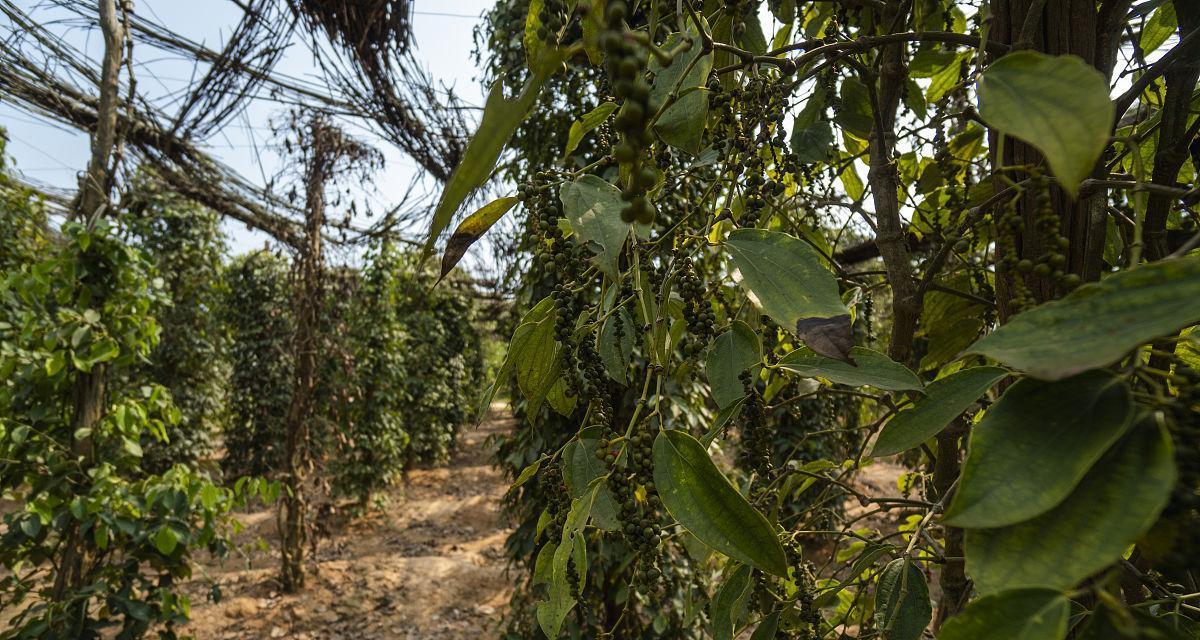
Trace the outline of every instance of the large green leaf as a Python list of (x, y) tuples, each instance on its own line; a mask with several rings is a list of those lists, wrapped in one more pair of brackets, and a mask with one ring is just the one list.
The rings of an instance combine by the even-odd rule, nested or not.
[(1087, 472), (1129, 427), (1132, 411), (1130, 391), (1123, 381), (1104, 371), (1092, 371), (1063, 381), (1051, 382), (1023, 379), (1012, 386), (985, 414), (973, 430), (959, 486), (945, 514), (945, 523), (966, 528), (987, 528), (1004, 526), (1024, 521), (1046, 512), (1063, 501), (1079, 483)]
[(1145, 54), (1149, 54), (1157, 49), (1169, 39), (1178, 29), (1178, 21), (1174, 2), (1165, 2), (1158, 8), (1147, 22), (1141, 32), (1139, 46)]
[(618, 261), (623, 247), (630, 234), (631, 224), (622, 221), (620, 212), (624, 205), (620, 189), (596, 176), (588, 174), (565, 184), (559, 190), (564, 213), (579, 239), (597, 251), (596, 263), (603, 273), (616, 280), (618, 276)]
[(486, 102), (480, 126), (466, 147), (461, 161), (447, 181), (431, 220), (430, 232), (422, 251), (422, 260), (429, 256), (437, 239), (448, 225), (456, 212), (468, 195), (486, 181), (491, 173), (499, 156), (507, 142), (528, 113), (536, 99), (546, 76), (534, 73), (530, 78), (517, 97), (511, 100), (505, 99), (503, 93), (503, 80), (498, 80), (493, 84)]
[(932, 618), (932, 608), (926, 579), (922, 570), (910, 558), (897, 558), (888, 564), (880, 574), (875, 596), (875, 609), (876, 625), (885, 640), (918, 640)]
[(565, 158), (569, 157), (582, 141), (584, 135), (600, 126), (617, 108), (617, 102), (604, 102), (572, 124), (570, 128), (563, 156)]
[(468, 248), (487, 232), (493, 225), (520, 200), (516, 197), (503, 197), (488, 203), (462, 221), (448, 240), (442, 259), (440, 277), (444, 278), (458, 263)]
[(1100, 282), (1081, 287), (1062, 299), (1040, 305), (1018, 316), (995, 332), (977, 341), (969, 351), (993, 358), (1036, 377), (1051, 380), (1063, 378), (1085, 370), (1110, 365), (1140, 345), (1200, 322), (1200, 259), (1192, 257), (1159, 261), (1109, 276)]
[(1061, 640), (1066, 636), (1070, 607), (1070, 603), (1064, 595), (1056, 591), (1044, 589), (1021, 589), (985, 596), (970, 603), (961, 613), (947, 620), (938, 636), (938, 640)]
[(680, 45), (689, 36), (693, 41), (690, 50), (676, 56), (669, 66), (663, 67), (656, 57), (651, 59), (650, 69), (655, 75), (650, 102), (657, 110), (665, 101), (674, 92), (679, 98), (665, 110), (654, 125), (655, 132), (668, 144), (693, 154), (699, 153), (703, 138), (703, 132), (708, 110), (708, 92), (705, 85), (713, 66), (713, 54), (704, 52), (693, 25), (689, 24), (692, 35), (677, 33), (670, 34), (662, 46), (669, 51)]
[(1170, 438), (1150, 417), (1146, 417), (1100, 459), (1066, 500), (1048, 512), (1020, 524), (994, 529), (967, 530), (965, 540), (966, 569), (981, 594), (1022, 587), (1043, 587), (1066, 590), (1120, 558), (1127, 548), (1153, 524), (1168, 500), (1175, 481), (1175, 468)]
[(757, 334), (743, 321), (733, 321), (731, 328), (714, 339), (713, 345), (706, 360), (706, 372), (710, 385), (711, 393), (719, 408), (726, 407), (744, 395), (743, 386), (739, 378), (741, 373), (761, 360), (761, 343)]
[(996, 367), (973, 367), (955, 373), (931, 383), (925, 388), (925, 396), (917, 398), (912, 407), (898, 413), (887, 422), (877, 438), (872, 450), (872, 456), (883, 456), (895, 454), (919, 445), (939, 432), (971, 406), (989, 389), (1008, 374), (1006, 370)]
[(682, 431), (667, 430), (659, 433), (653, 445), (654, 480), (661, 499), (668, 512), (685, 528), (707, 545), (735, 559), (777, 576), (787, 577), (788, 567), (786, 556), (772, 526), (761, 513), (754, 509), (712, 462), (704, 448), (696, 439)]
[(769, 316), (781, 325), (791, 330), (817, 354), (847, 361), (852, 343), (850, 314), (841, 298), (836, 278), (821, 262), (822, 258), (810, 245), (795, 237), (780, 232), (757, 229), (739, 229), (730, 233), (726, 241), (731, 261), (738, 271), (741, 285), (756, 304)]
[(1025, 50), (1011, 53), (999, 59), (986, 69), (978, 81), (979, 111), (985, 122), (1002, 133), (1016, 137), (1038, 148), (1043, 154), (1061, 185), (1074, 196), (1077, 192), (1080, 182), (1089, 175), (1107, 144), (1114, 119), (1115, 108), (1110, 98), (1107, 79), (1096, 69), (1076, 56), (1051, 56), (1033, 51)]
[(806, 377), (827, 379), (835, 383), (853, 386), (870, 386), (890, 391), (913, 390), (922, 390), (922, 383), (912, 371), (881, 353), (864, 347), (853, 347), (849, 353), (855, 365), (819, 355), (807, 349), (797, 349), (784, 356), (778, 363), (779, 367)]

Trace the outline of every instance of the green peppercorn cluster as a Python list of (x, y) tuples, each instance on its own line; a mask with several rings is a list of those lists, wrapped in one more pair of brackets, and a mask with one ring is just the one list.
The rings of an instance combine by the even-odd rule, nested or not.
[(656, 212), (646, 193), (657, 181), (657, 174), (644, 156), (651, 143), (648, 123), (653, 114), (650, 98), (650, 88), (646, 78), (646, 54), (639, 45), (625, 37), (625, 19), (629, 12), (627, 0), (609, 0), (605, 9), (606, 29), (601, 41), (606, 57), (605, 65), (614, 95), (623, 102), (614, 123), (621, 140), (613, 150), (614, 158), (624, 167), (629, 167), (628, 180), (622, 191), (622, 197), (626, 204), (621, 213), (624, 222), (652, 223)]
[(691, 261), (683, 257), (679, 257), (678, 280), (683, 301), (683, 313), (688, 330), (683, 346), (685, 359), (697, 359), (715, 335), (715, 313), (705, 296), (706, 288), (696, 273)]
[(568, 11), (564, 0), (544, 0), (537, 16), (539, 23), (537, 30), (537, 36), (541, 41), (550, 42), (557, 40), (557, 35), (564, 26), (564, 17)]
[(755, 474), (755, 487), (761, 487), (769, 478), (772, 471), (771, 454), (771, 433), (765, 419), (763, 403), (755, 384), (754, 375), (751, 370), (745, 370), (739, 376), (746, 397), (739, 415), (741, 426), (741, 441), (740, 460), (746, 468)]
[(547, 502), (546, 509), (550, 519), (543, 532), (545, 539), (553, 541), (560, 540), (571, 504), (571, 500), (560, 461), (556, 459), (540, 468), (538, 476), (539, 487), (543, 496), (547, 496)]

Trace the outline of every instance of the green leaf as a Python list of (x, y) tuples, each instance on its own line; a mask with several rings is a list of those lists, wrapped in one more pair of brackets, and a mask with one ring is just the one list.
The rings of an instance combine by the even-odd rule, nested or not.
[(448, 240), (442, 257), (440, 278), (444, 278), (458, 263), (469, 247), (485, 234), (488, 230), (514, 206), (520, 201), (518, 197), (504, 197), (493, 201), (485, 205), (462, 221)]
[[(569, 442), (563, 452), (563, 475), (570, 495), (574, 498), (580, 497), (596, 479), (607, 475), (607, 470), (595, 454), (599, 441), (593, 437)], [(619, 525), (616, 502), (606, 486), (599, 486), (592, 508), (592, 516), (603, 530), (614, 530)]]
[(1111, 275), (1100, 282), (1083, 286), (1061, 299), (1043, 304), (1019, 315), (993, 333), (978, 340), (969, 351), (992, 358), (1039, 378), (1056, 380), (1090, 369), (1112, 365), (1138, 346), (1200, 322), (1200, 258), (1181, 258), (1160, 261)]
[(814, 378), (818, 377), (827, 379), (834, 383), (856, 386), (870, 386), (888, 391), (921, 390), (922, 384), (915, 374), (905, 366), (895, 362), (882, 353), (863, 347), (852, 347), (850, 354), (855, 365), (816, 354), (806, 349), (797, 349), (784, 356), (778, 363), (779, 367), (805, 377)]
[(741, 47), (757, 55), (764, 55), (767, 51), (767, 43), (765, 34), (762, 26), (757, 14), (750, 12), (746, 12), (742, 15), (744, 28), (739, 38), (739, 43)]
[(569, 157), (578, 146), (585, 135), (600, 126), (616, 109), (618, 105), (614, 102), (604, 102), (578, 120), (572, 123), (563, 155), (564, 159)]
[(522, 324), (516, 331), (509, 349), (509, 357), (513, 362), (519, 388), (530, 404), (530, 413), (536, 413), (542, 402), (558, 379), (559, 363), (554, 332), (555, 316), (550, 313), (535, 323)]
[(876, 625), (885, 640), (918, 640), (933, 616), (927, 581), (924, 574), (919, 567), (908, 558), (897, 558), (888, 564), (880, 574), (875, 596), (875, 609)]
[(1107, 144), (1115, 116), (1115, 108), (1109, 96), (1108, 82), (1098, 70), (1076, 56), (1050, 56), (1034, 51), (1024, 50), (1008, 54), (990, 65), (978, 81), (979, 113), (987, 124), (1003, 133), (1023, 140), (1041, 150), (1062, 187), (1075, 197), (1081, 181), (1089, 175)]
[(898, 413), (886, 423), (875, 442), (871, 455), (876, 457), (896, 454), (917, 446), (941, 431), (952, 421), (968, 409), (997, 382), (1009, 374), (1006, 370), (996, 367), (975, 367), (959, 371), (929, 384), (925, 389), (925, 396), (917, 398), (912, 407)]
[(762, 360), (762, 347), (758, 335), (743, 321), (733, 321), (731, 328), (714, 339), (712, 347), (706, 360), (706, 372), (710, 385), (711, 393), (719, 408), (725, 407), (745, 395), (742, 383), (739, 377), (743, 371)]
[(480, 125), (464, 151), (462, 160), (447, 181), (431, 220), (430, 232), (422, 251), (422, 261), (429, 256), (436, 241), (468, 195), (486, 181), (491, 173), (502, 150), (534, 104), (546, 75), (533, 74), (517, 97), (511, 100), (505, 99), (503, 93), (503, 80), (497, 80), (493, 85), (488, 96)]
[(855, 162), (848, 161), (839, 176), (847, 195), (851, 200), (858, 201), (864, 197), (865, 193), (865, 186), (855, 168)]
[(732, 640), (737, 629), (737, 622), (745, 613), (746, 599), (752, 590), (751, 567), (747, 565), (732, 565), (736, 567), (728, 575), (713, 598), (710, 608), (711, 612), (711, 632), (714, 640)]
[(777, 635), (779, 624), (780, 612), (776, 611), (769, 614), (762, 619), (751, 636), (750, 640), (774, 640)]
[(795, 126), (791, 137), (792, 150), (798, 157), (800, 162), (806, 163), (829, 162), (837, 156), (837, 147), (832, 127), (828, 121), (818, 121), (807, 127)]
[(704, 53), (694, 25), (689, 23), (689, 34), (671, 33), (661, 47), (666, 50), (672, 50), (689, 37), (694, 41), (690, 49), (676, 56), (670, 65), (664, 68), (656, 57), (651, 59), (650, 69), (655, 75), (649, 103), (656, 109), (665, 102), (670, 94), (675, 93), (679, 98), (665, 110), (654, 125), (655, 132), (668, 144), (692, 154), (699, 153), (703, 138), (703, 132), (708, 110), (708, 94), (706, 83), (713, 66), (713, 53)]
[(787, 559), (771, 525), (762, 514), (755, 510), (713, 463), (702, 445), (693, 437), (682, 431), (668, 430), (659, 433), (653, 446), (654, 480), (665, 508), (680, 524), (707, 545), (730, 557), (777, 576), (786, 577), (788, 572)]
[(565, 184), (559, 190), (564, 213), (581, 241), (591, 247), (596, 254), (595, 261), (601, 271), (615, 281), (619, 278), (618, 262), (623, 247), (630, 234), (631, 224), (622, 221), (620, 212), (624, 205), (620, 189), (596, 176), (588, 174)]
[(738, 229), (729, 234), (726, 242), (731, 260), (738, 273), (739, 282), (754, 303), (779, 324), (791, 330), (816, 353), (841, 360), (848, 358), (852, 340), (849, 310), (842, 301), (835, 276), (822, 263), (822, 258), (810, 245), (795, 237), (780, 232), (757, 229)]
[(156, 548), (162, 555), (170, 556), (178, 546), (178, 539), (176, 534), (172, 528), (168, 526), (161, 526), (154, 535), (153, 542)]
[(981, 594), (1022, 587), (1043, 587), (1066, 590), (1117, 560), (1156, 520), (1169, 499), (1176, 475), (1170, 436), (1148, 415), (1098, 461), (1065, 501), (1046, 513), (1016, 525), (994, 529), (968, 530), (965, 537), (966, 569)]
[(1165, 2), (1157, 9), (1146, 23), (1141, 33), (1139, 45), (1144, 55), (1154, 51), (1164, 44), (1178, 29), (1178, 21), (1174, 2)]
[(1063, 501), (1104, 453), (1128, 428), (1133, 410), (1129, 389), (1124, 382), (1107, 372), (1092, 371), (1070, 379), (1049, 383), (1025, 378), (1011, 386), (973, 429), (959, 487), (945, 513), (944, 523), (966, 528), (999, 527), (1024, 521), (1046, 512)]
[(555, 412), (565, 417), (571, 416), (577, 404), (578, 397), (574, 395), (568, 395), (568, 388), (565, 378), (559, 377), (551, 386), (545, 398)]
[[(606, 319), (601, 331), (598, 349), (600, 358), (608, 374), (613, 380), (622, 384), (628, 384), (628, 366), (633, 351), (636, 328), (628, 312), (623, 308)], [(624, 329), (618, 341), (617, 332), (618, 324)]]
[(938, 640), (1062, 640), (1066, 636), (1070, 605), (1068, 599), (1059, 592), (1045, 589), (1021, 589), (985, 596), (971, 602), (961, 613), (947, 620), (938, 636)]
[(513, 483), (507, 490), (511, 492), (523, 485), (535, 476), (540, 468), (542, 462), (549, 457), (544, 454), (525, 467), (519, 474)]
[(874, 125), (874, 119), (867, 87), (857, 79), (849, 77), (842, 80), (840, 91), (841, 102), (833, 120), (845, 130), (862, 140), (867, 140)]
[(567, 568), (573, 549), (573, 542), (566, 541), (555, 548), (551, 563), (551, 576), (548, 600), (537, 603), (536, 615), (540, 628), (548, 638), (557, 638), (563, 622), (570, 611), (575, 605), (576, 601), (571, 594), (572, 590), (569, 585)]

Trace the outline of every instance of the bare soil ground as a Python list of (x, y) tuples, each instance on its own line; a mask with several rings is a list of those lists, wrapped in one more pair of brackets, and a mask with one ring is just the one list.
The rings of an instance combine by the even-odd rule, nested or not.
[[(199, 579), (189, 586), (193, 605), (192, 622), (181, 631), (200, 640), (283, 638), (300, 640), (457, 639), (496, 637), (496, 626), (509, 598), (513, 582), (506, 576), (503, 543), (509, 532), (497, 509), (508, 483), (491, 464), (487, 436), (509, 430), (511, 421), (504, 406), (497, 403), (481, 428), (465, 430), (448, 468), (412, 470), (405, 483), (392, 490), (384, 510), (361, 518), (330, 524), (312, 559), (306, 591), (295, 595), (280, 594), (276, 580), (278, 558), (273, 551), (254, 551), (249, 560), (233, 559), (196, 573), (218, 581), (223, 597), (216, 605), (206, 599), (209, 582)], [(245, 539), (275, 540), (274, 508), (240, 516), (247, 527)]]

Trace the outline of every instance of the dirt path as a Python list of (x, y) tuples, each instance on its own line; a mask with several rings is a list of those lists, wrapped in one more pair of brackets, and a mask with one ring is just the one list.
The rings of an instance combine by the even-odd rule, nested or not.
[[(503, 543), (509, 531), (499, 517), (498, 505), (508, 485), (500, 473), (491, 467), (486, 438), (511, 428), (505, 407), (496, 404), (484, 425), (461, 434), (459, 448), (448, 468), (411, 471), (406, 485), (395, 488), (384, 511), (342, 524), (319, 544), (306, 592), (296, 595), (279, 595), (275, 578), (277, 557), (272, 550), (251, 553), (251, 566), (240, 560), (230, 560), (220, 567), (209, 567), (208, 575), (217, 579), (224, 597), (218, 605), (208, 602), (199, 583), (192, 594), (193, 620), (184, 630), (199, 640), (277, 638), (304, 640), (437, 639), (471, 639), (496, 636), (495, 627), (511, 593), (511, 580), (504, 575)], [(242, 517), (252, 538), (274, 539), (273, 510)]]

